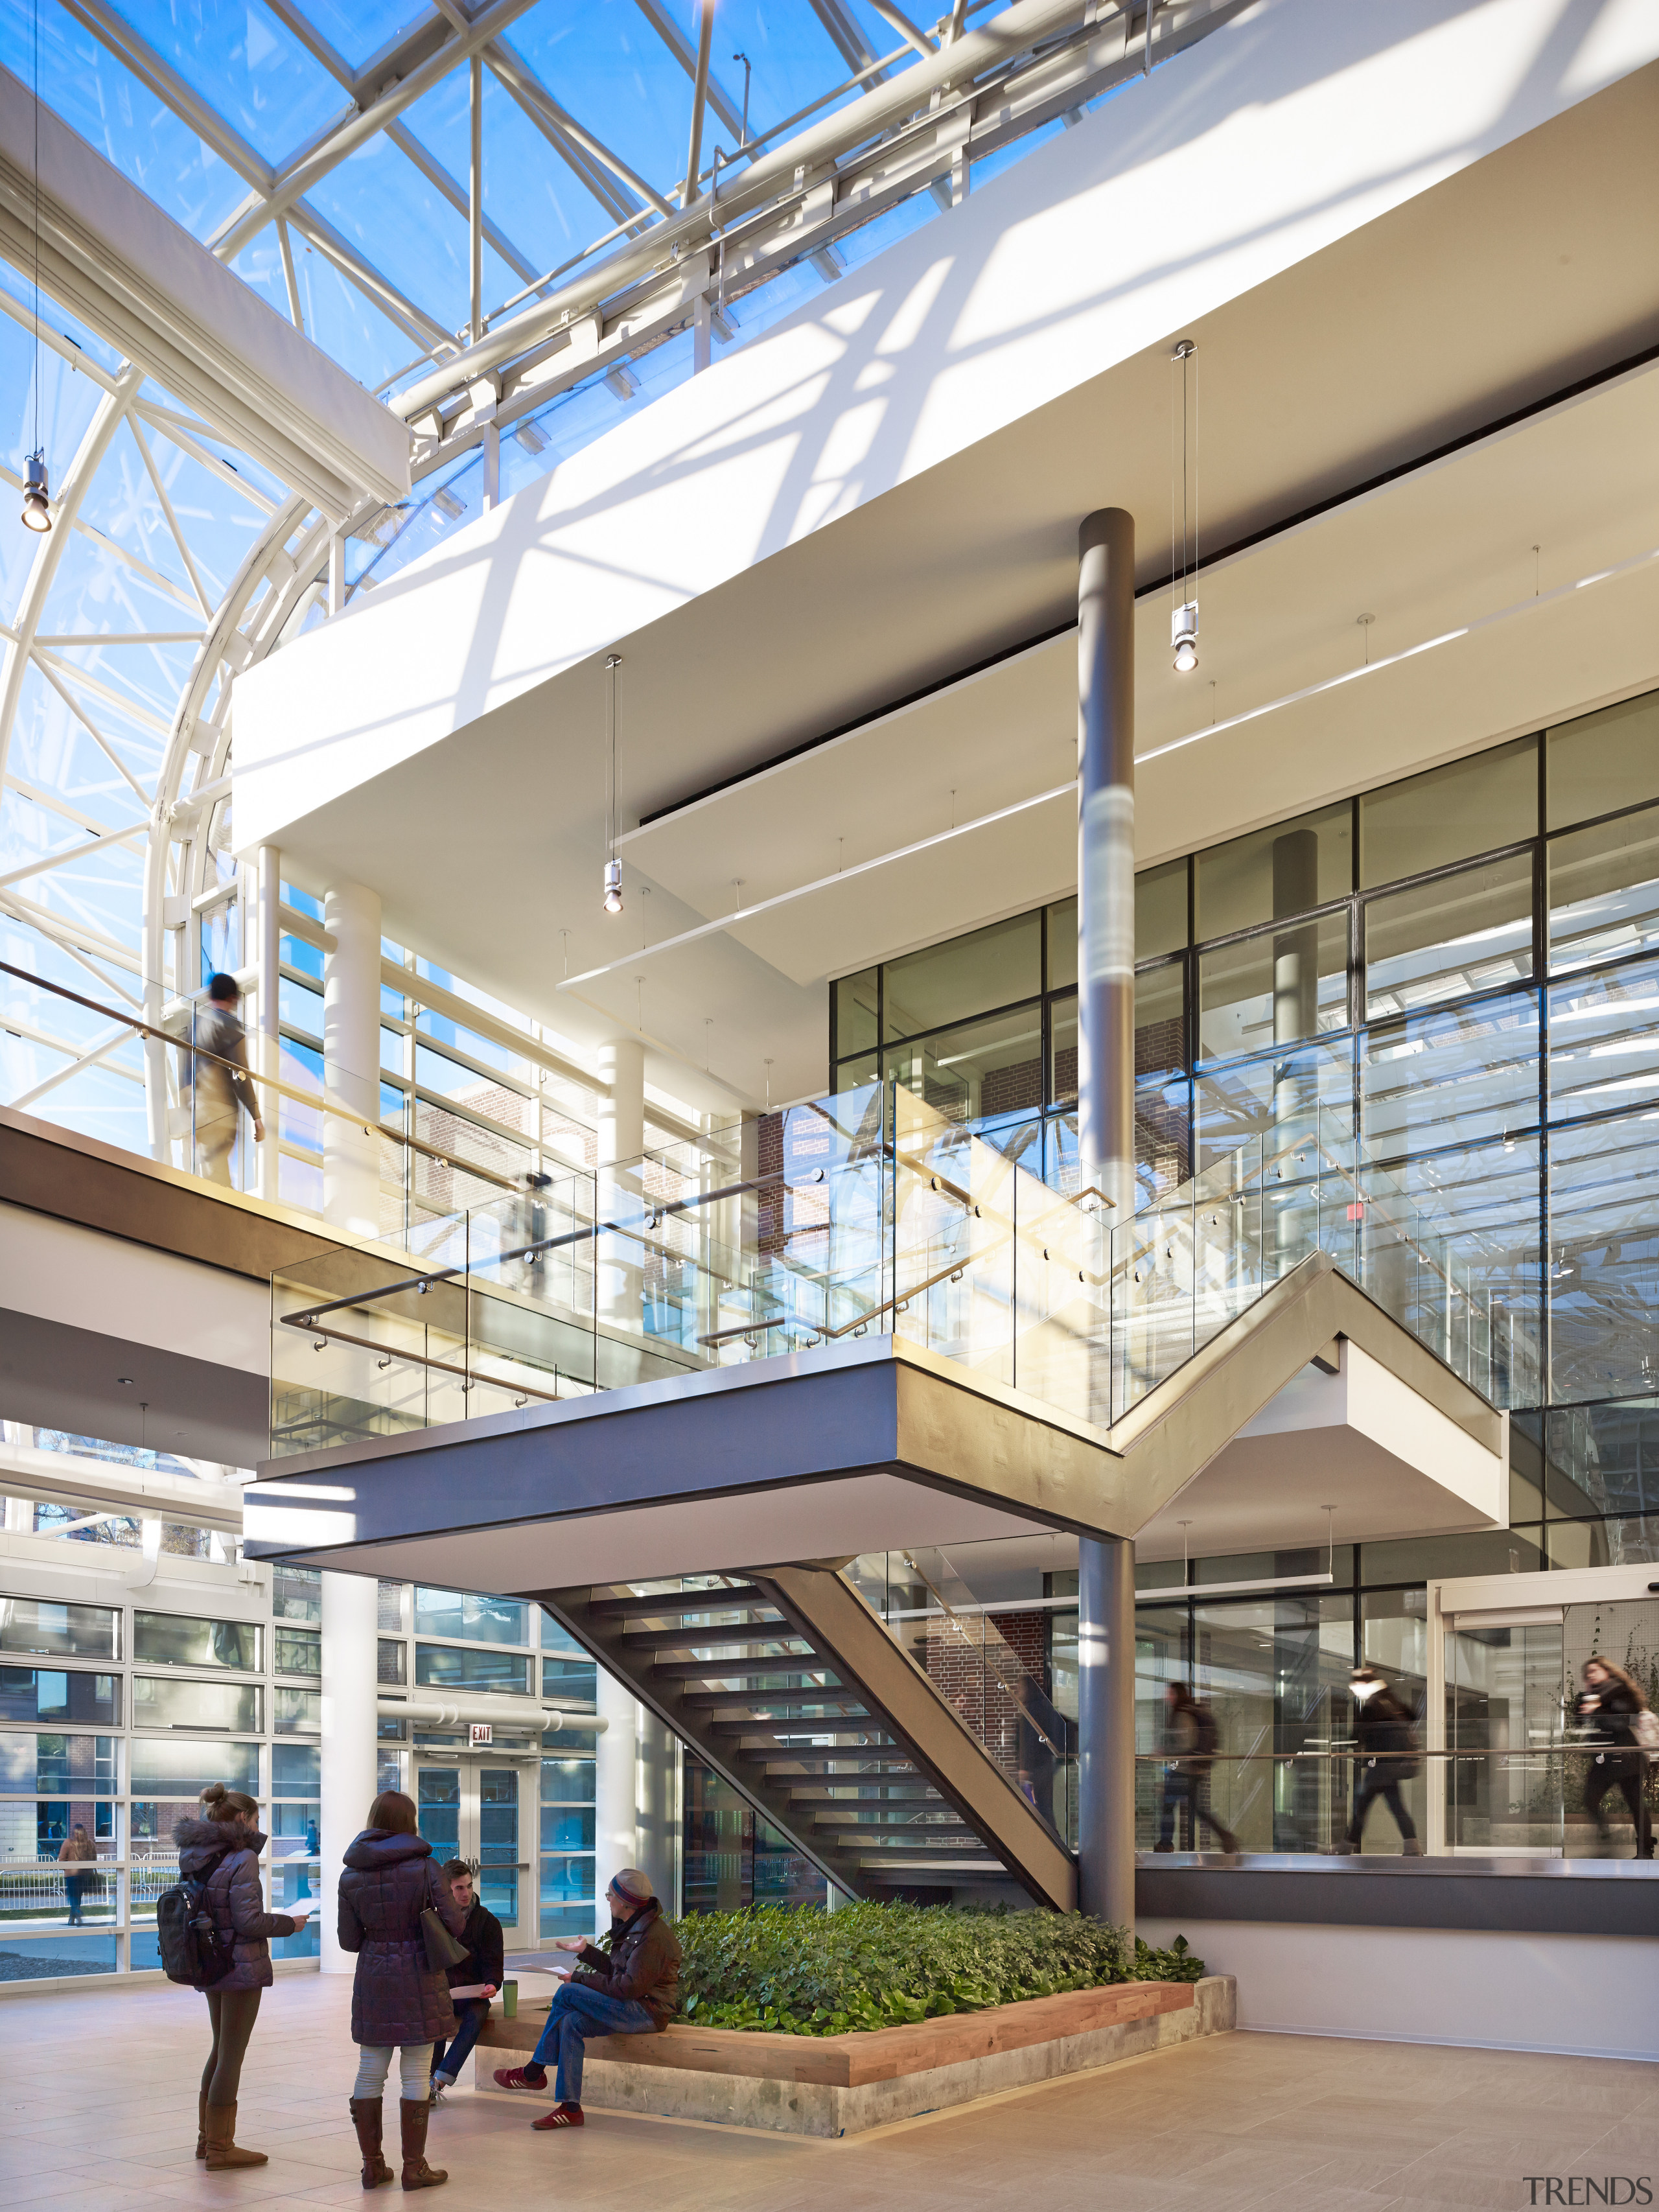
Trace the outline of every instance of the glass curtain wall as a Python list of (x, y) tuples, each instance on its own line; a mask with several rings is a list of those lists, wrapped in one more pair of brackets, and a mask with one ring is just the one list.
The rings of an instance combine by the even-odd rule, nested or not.
[[(1498, 1394), (1515, 1413), (1515, 1527), (1498, 1546), (1530, 1565), (1576, 1565), (1659, 1557), (1659, 694), (1650, 694), (1141, 872), (1136, 881), (1136, 1151), (1143, 1203), (1318, 1103), (1353, 1114), (1376, 1172), (1395, 1181), (1473, 1278), (1499, 1350)], [(1076, 907), (1069, 899), (838, 980), (830, 989), (832, 1088), (880, 1080), (908, 1088), (1063, 1189), (1076, 1187)]]

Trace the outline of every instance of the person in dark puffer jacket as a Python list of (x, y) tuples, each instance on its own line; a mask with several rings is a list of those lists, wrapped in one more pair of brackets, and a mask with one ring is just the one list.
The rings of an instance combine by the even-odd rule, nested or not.
[(428, 2166), (425, 2156), (432, 2051), (434, 2041), (453, 2038), (457, 2027), (445, 1972), (428, 1964), (421, 1916), (432, 1907), (452, 1935), (460, 1938), (466, 1919), (434, 1863), (430, 1844), (417, 1834), (416, 1806), (405, 1794), (389, 1790), (374, 1799), (367, 1826), (348, 1848), (338, 1887), (338, 1938), (342, 1949), (356, 1954), (350, 2031), (362, 2053), (350, 2109), (362, 2155), (362, 2187), (368, 2191), (394, 2178), (382, 2154), (384, 2089), (394, 2047), (400, 2053), (402, 2186), (405, 2191), (441, 2185), (448, 2174)]
[(267, 1838), (256, 1827), (258, 1808), (252, 1799), (215, 1783), (201, 1794), (205, 1817), (181, 1819), (174, 1828), (181, 1876), (205, 1882), (205, 1898), (220, 1942), (233, 1950), (234, 1966), (222, 1979), (201, 1987), (208, 2002), (213, 2040), (199, 2090), (197, 2155), (212, 2171), (264, 2165), (267, 2155), (238, 2147), (234, 2139), (240, 2071), (264, 1990), (274, 1979), (268, 1939), (295, 1933), (310, 1906), (286, 1915), (265, 1912), (258, 1860)]

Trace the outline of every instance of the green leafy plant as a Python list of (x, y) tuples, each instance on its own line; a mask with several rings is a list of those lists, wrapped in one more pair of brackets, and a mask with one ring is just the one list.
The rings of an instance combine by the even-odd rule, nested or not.
[(862, 1902), (828, 1913), (763, 1905), (732, 1913), (694, 1913), (677, 1925), (683, 1950), (681, 2017), (708, 2027), (822, 2036), (874, 2030), (1043, 1996), (1133, 1980), (1196, 1981), (1205, 1971), (1182, 1936), (1165, 1952), (1137, 1942), (1132, 1959), (1121, 1929), (1084, 1916)]

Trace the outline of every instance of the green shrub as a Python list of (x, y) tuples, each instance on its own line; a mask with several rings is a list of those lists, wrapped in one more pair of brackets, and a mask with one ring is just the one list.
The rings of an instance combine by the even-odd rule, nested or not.
[(1083, 1916), (862, 1902), (828, 1913), (768, 1905), (735, 1912), (692, 1914), (677, 1925), (684, 1956), (681, 1976), (681, 2017), (708, 2027), (823, 2035), (871, 2030), (1053, 1994), (1131, 1980), (1196, 1981), (1205, 1969), (1181, 1937), (1170, 1951), (1156, 1952), (1138, 1942), (1131, 1961), (1121, 1929)]

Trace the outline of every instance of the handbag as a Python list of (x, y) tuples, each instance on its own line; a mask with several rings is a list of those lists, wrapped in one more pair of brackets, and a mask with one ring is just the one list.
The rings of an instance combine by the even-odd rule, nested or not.
[(463, 1962), (470, 1956), (469, 1949), (452, 1935), (434, 1907), (428, 1905), (422, 1911), (421, 1923), (428, 1966), (434, 1971), (443, 1972)]

